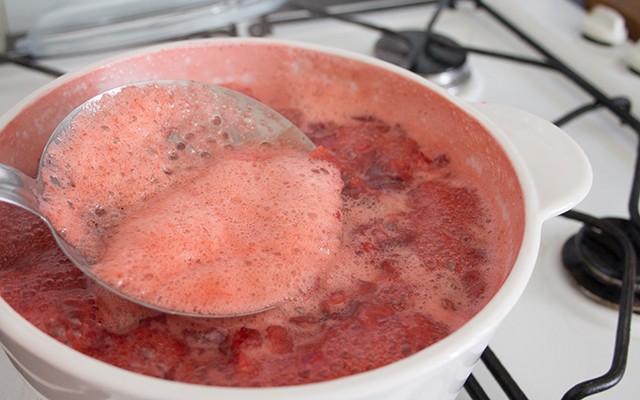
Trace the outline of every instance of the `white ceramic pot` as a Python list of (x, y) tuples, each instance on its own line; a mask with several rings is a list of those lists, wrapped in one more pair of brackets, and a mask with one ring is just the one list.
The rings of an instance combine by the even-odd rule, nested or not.
[(549, 123), (526, 113), (509, 108), (483, 104), (467, 104), (413, 74), (372, 58), (327, 48), (259, 39), (215, 39), (175, 43), (140, 50), (57, 79), (18, 104), (0, 119), (0, 161), (34, 176), (42, 147), (58, 122), (78, 104), (98, 93), (121, 84), (148, 79), (190, 79), (250, 88), (254, 96), (275, 108), (296, 106), (321, 119), (338, 119), (365, 113), (378, 116), (387, 121), (401, 121), (408, 132), (420, 128), (429, 139), (445, 145), (454, 159), (462, 161), (503, 208), (504, 217), (512, 219), (509, 237), (512, 247), (508, 262), (513, 263), (513, 268), (497, 293), (482, 310), (460, 328), (439, 342), (409, 357), (372, 371), (321, 383), (277, 388), (233, 388), (209, 387), (172, 382), (128, 372), (78, 353), (41, 332), (0, 299), (0, 340), (12, 361), (28, 381), (47, 398), (53, 400), (78, 400), (125, 399), (129, 400), (292, 399), (308, 400), (343, 399), (454, 399), (495, 330), (522, 294), (535, 263), (543, 221), (576, 205), (586, 194), (591, 184), (591, 168), (583, 152), (567, 135)]

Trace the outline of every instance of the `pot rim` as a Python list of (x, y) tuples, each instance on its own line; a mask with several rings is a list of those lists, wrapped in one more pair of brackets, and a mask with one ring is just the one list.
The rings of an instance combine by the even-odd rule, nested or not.
[[(66, 82), (80, 77), (95, 69), (143, 55), (149, 56), (168, 49), (245, 44), (251, 46), (289, 46), (349, 59), (388, 70), (437, 93), (479, 122), (498, 142), (509, 159), (517, 175), (523, 195), (525, 220), (520, 249), (512, 268), (499, 290), (480, 311), (458, 329), (436, 343), (410, 356), (373, 370), (328, 381), (292, 386), (260, 388), (240, 388), (197, 385), (154, 378), (116, 367), (85, 355), (57, 341), (35, 327), (0, 298), (0, 332), (60, 370), (101, 388), (131, 396), (142, 396), (141, 387), (145, 395), (158, 400), (181, 398), (206, 399), (213, 395), (228, 396), (239, 400), (259, 397), (276, 399), (285, 398), (326, 399), (328, 395), (364, 395), (378, 393), (395, 385), (412, 381), (423, 375), (425, 370), (433, 370), (457, 355), (470, 350), (477, 336), (490, 336), (521, 296), (532, 273), (540, 241), (541, 224), (547, 217), (536, 210), (535, 189), (530, 173), (515, 148), (499, 127), (466, 102), (451, 95), (438, 86), (415, 74), (387, 62), (349, 51), (295, 41), (259, 38), (214, 38), (180, 41), (145, 47), (111, 57), (56, 79), (32, 93), (0, 117), (1, 130), (26, 107)], [(19, 362), (12, 354), (13, 362)]]

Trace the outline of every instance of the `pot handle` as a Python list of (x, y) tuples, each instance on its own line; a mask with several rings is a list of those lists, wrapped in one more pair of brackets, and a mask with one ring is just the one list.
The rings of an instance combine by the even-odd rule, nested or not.
[(482, 103), (475, 103), (471, 105), (496, 124), (504, 133), (524, 162), (531, 176), (536, 192), (538, 209), (542, 216), (546, 219), (556, 216), (570, 209), (584, 199), (591, 187), (593, 175), (591, 165), (585, 153), (571, 137), (552, 123), (532, 114), (512, 107)]

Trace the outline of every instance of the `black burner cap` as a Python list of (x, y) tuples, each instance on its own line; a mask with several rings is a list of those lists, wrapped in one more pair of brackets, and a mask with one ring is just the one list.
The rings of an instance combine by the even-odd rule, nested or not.
[[(460, 86), (470, 79), (470, 73), (466, 64), (467, 52), (451, 39), (439, 34), (431, 34), (428, 41), (425, 31), (401, 31), (396, 34), (386, 33), (376, 43), (374, 51), (377, 57), (403, 67), (435, 81), (446, 88)], [(411, 60), (413, 54), (418, 54), (415, 59)]]
[[(623, 254), (618, 244), (614, 240), (597, 228), (585, 226), (575, 235), (570, 238), (563, 247), (562, 254), (563, 264), (579, 289), (597, 301), (613, 307), (618, 307), (621, 292), (623, 268)], [(631, 239), (637, 254), (640, 254), (640, 232), (630, 221), (616, 218), (604, 218), (607, 222), (613, 224), (620, 229)], [(633, 309), (635, 313), (640, 313), (640, 264), (636, 264), (635, 300)]]

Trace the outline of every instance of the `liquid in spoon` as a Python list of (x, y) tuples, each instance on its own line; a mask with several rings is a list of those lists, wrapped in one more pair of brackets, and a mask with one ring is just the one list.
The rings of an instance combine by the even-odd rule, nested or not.
[(172, 312), (194, 315), (222, 316), (248, 314), (270, 308), (287, 299), (301, 295), (313, 284), (317, 273), (331, 264), (332, 256), (340, 245), (342, 180), (336, 166), (314, 156), (310, 143), (302, 142), (272, 115), (257, 116), (253, 105), (235, 104), (233, 99), (214, 99), (209, 85), (193, 82), (153, 83), (128, 86), (106, 93), (70, 117), (66, 126), (49, 144), (44, 154), (39, 177), (43, 183), (40, 209), (60, 234), (83, 255), (89, 264), (88, 273), (118, 292), (144, 304)]

